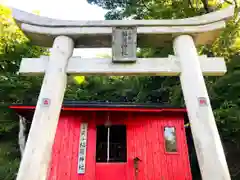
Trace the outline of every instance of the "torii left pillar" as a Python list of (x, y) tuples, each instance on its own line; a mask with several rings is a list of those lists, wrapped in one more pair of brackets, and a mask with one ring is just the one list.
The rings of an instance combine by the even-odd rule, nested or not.
[(61, 110), (63, 100), (67, 82), (66, 68), (69, 59), (72, 55), (74, 47), (74, 43), (72, 39), (68, 37), (64, 36), (59, 36), (54, 40), (53, 47), (51, 51), (50, 57), (38, 100), (32, 123), (28, 138), (23, 156), (21, 161), (20, 166), (17, 177), (17, 180), (47, 180), (47, 173), (51, 156), (51, 153), (59, 117)]

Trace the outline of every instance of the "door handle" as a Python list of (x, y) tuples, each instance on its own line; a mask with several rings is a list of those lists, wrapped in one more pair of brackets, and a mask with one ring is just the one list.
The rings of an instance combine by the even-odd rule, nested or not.
[(139, 170), (139, 162), (142, 160), (138, 157), (136, 157), (133, 159), (134, 163), (135, 175), (135, 180), (137, 179)]
[(138, 169), (139, 165), (139, 162), (142, 160), (138, 157), (136, 157), (132, 160), (134, 160), (134, 168), (137, 169)]

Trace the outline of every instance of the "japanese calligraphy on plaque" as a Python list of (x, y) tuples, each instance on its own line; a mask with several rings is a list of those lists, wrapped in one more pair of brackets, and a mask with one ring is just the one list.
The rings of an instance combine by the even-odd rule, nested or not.
[(135, 62), (137, 57), (136, 58), (137, 42), (137, 28), (135, 27), (115, 27), (113, 29), (112, 46), (113, 62)]
[(79, 147), (78, 164), (78, 174), (84, 174), (85, 172), (85, 168), (86, 154), (87, 138), (87, 134), (88, 124), (86, 123), (82, 123), (80, 129), (80, 138)]

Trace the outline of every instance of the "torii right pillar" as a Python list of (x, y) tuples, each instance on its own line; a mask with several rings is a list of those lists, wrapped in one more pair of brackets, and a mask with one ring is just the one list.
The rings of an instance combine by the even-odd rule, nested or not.
[(200, 66), (198, 58), (199, 57), (195, 46), (193, 38), (189, 35), (180, 35), (174, 39), (173, 45), (175, 54), (180, 61), (181, 72), (180, 77), (181, 85), (183, 93), (189, 119), (191, 125), (191, 129), (197, 156), (202, 177), (203, 180), (229, 180), (231, 179), (222, 145), (220, 137), (217, 128), (206, 87)]

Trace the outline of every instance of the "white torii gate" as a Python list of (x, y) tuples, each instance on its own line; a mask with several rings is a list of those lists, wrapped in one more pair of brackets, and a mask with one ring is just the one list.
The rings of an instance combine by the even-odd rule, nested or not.
[[(51, 48), (51, 53), (49, 57), (43, 56), (39, 58), (23, 58), (19, 72), (26, 75), (45, 74), (28, 139), (18, 173), (17, 180), (46, 180), (52, 148), (67, 81), (67, 74), (86, 75), (94, 74), (109, 75), (143, 75), (166, 76), (180, 76), (180, 79), (195, 146), (202, 177), (203, 180), (231, 180), (222, 145), (215, 121), (203, 76), (218, 76), (223, 75), (226, 71), (226, 66), (223, 58), (209, 58), (205, 56), (198, 56), (195, 45), (202, 45), (211, 43), (218, 37), (220, 32), (225, 26), (225, 21), (234, 15), (234, 7), (231, 6), (222, 10), (210, 13), (205, 15), (183, 19), (167, 20), (116, 20), (94, 21), (69, 21), (52, 19), (31, 14), (15, 9), (13, 9), (13, 16), (19, 26), (33, 44)], [(76, 57), (71, 57), (73, 52), (74, 47), (82, 47), (86, 48), (101, 47), (112, 47), (113, 55), (113, 59), (84, 59)], [(167, 43), (173, 43), (175, 56), (170, 56), (166, 58), (136, 58), (136, 47), (158, 47), (163, 46)]]

